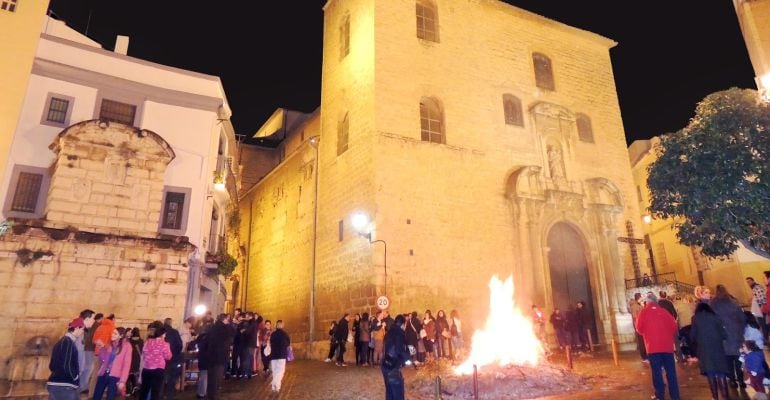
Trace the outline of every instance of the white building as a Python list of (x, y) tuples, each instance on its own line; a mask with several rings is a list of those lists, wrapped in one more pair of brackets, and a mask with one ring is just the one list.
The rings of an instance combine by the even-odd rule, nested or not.
[(171, 145), (176, 156), (166, 169), (161, 214), (157, 230), (158, 234), (185, 236), (198, 248), (189, 256), (189, 288), (188, 295), (185, 314), (189, 315), (193, 305), (204, 303), (216, 311), (224, 308), (225, 292), (215, 273), (204, 273), (207, 253), (214, 256), (224, 245), (224, 236), (230, 200), (235, 198), (237, 190), (229, 155), (235, 152), (234, 132), (229, 120), (231, 113), (221, 81), (218, 77), (147, 62), (127, 55), (128, 37), (118, 36), (114, 52), (103, 49), (100, 45), (66, 26), (63, 22), (47, 17), (43, 27), (22, 109), (11, 147), (5, 175), (0, 182), (0, 196), (3, 217), (13, 219), (40, 219), (45, 217), (49, 175), (48, 169), (56, 156), (49, 148), (57, 135), (69, 126), (86, 120), (103, 119), (118, 122), (155, 132)]

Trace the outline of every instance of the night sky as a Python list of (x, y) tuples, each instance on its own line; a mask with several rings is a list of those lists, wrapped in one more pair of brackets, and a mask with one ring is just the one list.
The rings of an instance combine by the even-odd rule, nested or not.
[[(310, 112), (320, 104), (323, 6), (326, 0), (286, 0), (204, 1), (154, 0), (51, 0), (50, 10), (83, 34), (88, 24), (88, 36), (112, 50), (117, 33), (130, 36), (129, 55), (167, 65), (220, 76), (233, 111), (233, 122), (239, 134), (252, 135), (277, 107), (285, 107)], [(555, 20), (611, 38), (619, 43), (611, 52), (619, 98), (628, 142), (678, 130), (685, 126), (693, 114), (696, 103), (709, 93), (733, 87), (754, 88), (753, 73), (731, 0), (653, 0), (643, 1), (505, 0), (512, 4)]]

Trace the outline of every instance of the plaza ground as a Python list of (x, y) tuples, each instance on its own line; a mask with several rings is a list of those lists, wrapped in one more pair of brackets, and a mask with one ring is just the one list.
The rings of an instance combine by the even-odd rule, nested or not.
[[(277, 394), (271, 394), (269, 378), (255, 377), (250, 380), (225, 380), (221, 395), (222, 400), (250, 400), (254, 399), (287, 400), (333, 399), (338, 400), (384, 400), (383, 380), (378, 367), (358, 367), (352, 364), (345, 368), (317, 361), (296, 361), (288, 365), (281, 392)], [(590, 399), (649, 400), (653, 394), (649, 366), (640, 361), (637, 353), (627, 352), (621, 354), (619, 366), (614, 365), (610, 353), (598, 352), (576, 357), (574, 364), (574, 371), (587, 377), (592, 389), (584, 392), (574, 392), (543, 398), (539, 400), (586, 400)], [(678, 364), (677, 369), (682, 399), (709, 399), (710, 395), (705, 378), (700, 375), (697, 364)], [(420, 396), (409, 392), (409, 384), (416, 374), (412, 368), (404, 368), (407, 390), (407, 400), (433, 400), (433, 396)], [(731, 389), (731, 399), (749, 400), (752, 396)], [(195, 400), (195, 391), (190, 388), (178, 397), (186, 400)], [(566, 365), (564, 357), (555, 357), (553, 362), (558, 365)], [(456, 397), (444, 396), (445, 400)], [(553, 382), (557, 387), (560, 382)]]

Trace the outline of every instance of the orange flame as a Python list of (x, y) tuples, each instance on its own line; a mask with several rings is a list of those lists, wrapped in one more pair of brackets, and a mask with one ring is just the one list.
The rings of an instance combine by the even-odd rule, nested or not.
[(490, 281), (490, 313), (483, 329), (477, 330), (473, 333), (471, 351), (467, 360), (455, 369), (455, 373), (465, 375), (473, 373), (474, 364), (480, 370), (485, 366), (495, 364), (502, 366), (527, 364), (536, 365), (539, 359), (544, 352), (543, 347), (536, 335), (531, 321), (527, 318), (515, 307), (513, 297), (514, 289), (512, 275), (504, 282), (494, 275)]

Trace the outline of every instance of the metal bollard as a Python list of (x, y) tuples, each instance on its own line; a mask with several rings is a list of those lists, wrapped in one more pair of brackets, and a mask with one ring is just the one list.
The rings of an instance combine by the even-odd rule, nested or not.
[(611, 340), (611, 344), (613, 356), (614, 364), (615, 366), (619, 366), (618, 352), (618, 348), (616, 340), (613, 337)]
[(436, 376), (435, 381), (435, 399), (438, 400), (443, 400), (441, 394), (441, 378), (438, 376)]
[(593, 339), (592, 336), (591, 331), (590, 329), (586, 329), (587, 333), (587, 337), (589, 346), (589, 351), (593, 351), (594, 349)]
[(568, 367), (571, 370), (573, 370), (573, 362), (572, 357), (571, 346), (569, 345), (568, 344), (565, 348), (566, 352), (566, 356)]
[(473, 388), (474, 400), (478, 400), (478, 380), (477, 365), (473, 364)]

